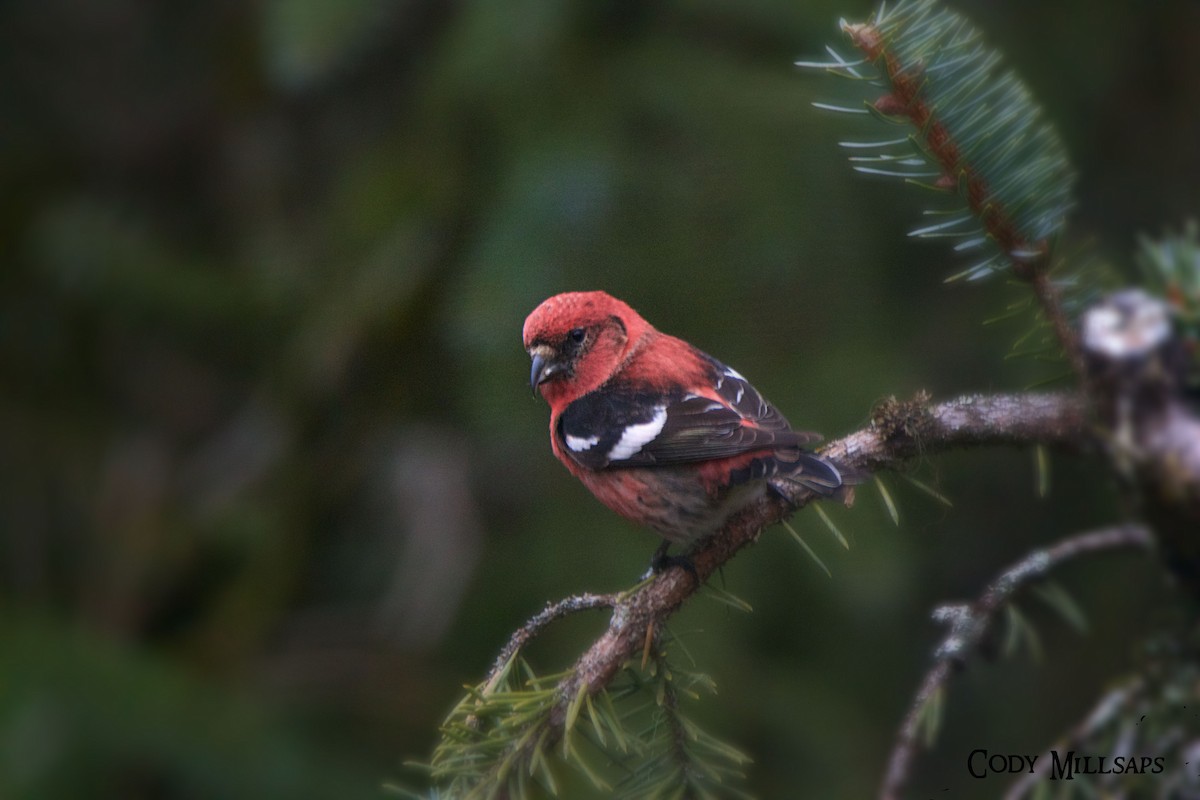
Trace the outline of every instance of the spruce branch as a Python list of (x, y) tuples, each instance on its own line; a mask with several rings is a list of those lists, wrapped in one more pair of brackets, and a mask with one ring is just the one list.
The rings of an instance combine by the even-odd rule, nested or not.
[[(820, 453), (851, 471), (866, 474), (900, 467), (915, 457), (966, 447), (1039, 444), (1070, 448), (1085, 447), (1089, 438), (1083, 405), (1077, 396), (1067, 394), (969, 396), (933, 405), (925, 395), (910, 401), (889, 400), (878, 406), (868, 427), (830, 443)], [(649, 626), (662, 624), (722, 565), (757, 538), (762, 529), (782, 519), (812, 499), (803, 491), (780, 485), (778, 495), (768, 495), (731, 517), (719, 532), (690, 555), (699, 582), (681, 568), (668, 570), (617, 605), (609, 627), (583, 655), (559, 687), (558, 710), (551, 723), (560, 726), (568, 703), (582, 685), (592, 694), (609, 683), (623, 663), (639, 651)]]
[(910, 709), (902, 723), (888, 763), (879, 796), (881, 800), (899, 800), (911, 776), (911, 769), (920, 746), (923, 731), (936, 729), (938, 712), (930, 709), (942, 705), (949, 677), (965, 665), (966, 659), (981, 646), (999, 610), (1009, 608), (1014, 595), (1031, 583), (1042, 579), (1052, 570), (1065, 563), (1099, 551), (1153, 547), (1153, 539), (1148, 530), (1140, 525), (1124, 525), (1077, 535), (1033, 552), (1006, 570), (986, 587), (978, 599), (969, 604), (945, 605), (934, 610), (933, 619), (948, 626), (947, 634), (934, 651), (934, 664), (921, 683)]
[(650, 651), (652, 659), (650, 673), (656, 681), (654, 709), (648, 722), (647, 749), (651, 754), (616, 787), (618, 796), (632, 800), (657, 800), (664, 797), (675, 797), (684, 800), (719, 797), (751, 798), (736, 787), (745, 779), (742, 768), (751, 761), (744, 753), (714, 738), (686, 717), (681, 708), (681, 694), (697, 695), (691, 688), (700, 685), (714, 692), (713, 684), (706, 676), (681, 670), (669, 661), (662, 635), (656, 631)]
[[(852, 62), (830, 47), (831, 62), (798, 62), (801, 67), (819, 68), (883, 90), (867, 107), (871, 116), (885, 123), (904, 123), (912, 130), (906, 138), (843, 142), (856, 172), (900, 178), (957, 198), (957, 207), (925, 210), (938, 220), (911, 232), (912, 237), (953, 239), (955, 253), (979, 253), (975, 262), (947, 280), (975, 280), (1004, 270), (1031, 286), (1045, 321), (1049, 324), (1077, 374), (1082, 374), (1083, 363), (1076, 334), (1063, 307), (1063, 286), (1052, 278), (1053, 248), (1072, 203), (1073, 175), (1062, 141), (1017, 75), (1004, 67), (1000, 54), (984, 45), (980, 32), (963, 17), (932, 0), (903, 0), (890, 8), (884, 3), (866, 23), (841, 23), (842, 31), (863, 59)], [(821, 103), (823, 109), (852, 111), (856, 109)]]
[[(958, 239), (958, 251), (990, 250), (988, 257), (960, 275), (976, 279), (1006, 266), (1025, 279), (1048, 269), (1051, 246), (1072, 203), (1071, 190), (1074, 179), (1062, 142), (1018, 77), (1004, 68), (1000, 54), (984, 45), (980, 32), (963, 17), (932, 0), (902, 0), (890, 8), (883, 3), (867, 23), (841, 23), (842, 30), (864, 59), (851, 62), (829, 47), (833, 62), (800, 62), (800, 66), (821, 68), (885, 90), (867, 107), (885, 121), (902, 121), (913, 127), (909, 137), (881, 142), (846, 143), (857, 154), (851, 158), (859, 172), (899, 177), (914, 183), (932, 177), (931, 187), (956, 195), (966, 208), (948, 220), (914, 231), (912, 235)], [(869, 164), (887, 164), (886, 170)]]

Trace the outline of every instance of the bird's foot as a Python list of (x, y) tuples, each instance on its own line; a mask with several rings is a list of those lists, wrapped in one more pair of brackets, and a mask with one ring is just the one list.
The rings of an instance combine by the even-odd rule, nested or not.
[(667, 552), (670, 546), (670, 541), (664, 540), (651, 557), (650, 568), (645, 577), (650, 577), (661, 573), (673, 567), (680, 567), (690, 574), (697, 584), (701, 582), (692, 559), (686, 555), (671, 555)]

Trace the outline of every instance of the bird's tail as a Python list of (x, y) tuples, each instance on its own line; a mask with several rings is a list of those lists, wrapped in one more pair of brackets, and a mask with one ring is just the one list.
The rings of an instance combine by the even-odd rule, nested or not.
[[(810, 499), (835, 499), (848, 505), (852, 502), (854, 487), (865, 479), (859, 472), (812, 452), (798, 451), (794, 456), (777, 454), (778, 471), (772, 484), (776, 490), (794, 502), (806, 501)], [(796, 497), (794, 492), (785, 491), (798, 487), (812, 494)]]

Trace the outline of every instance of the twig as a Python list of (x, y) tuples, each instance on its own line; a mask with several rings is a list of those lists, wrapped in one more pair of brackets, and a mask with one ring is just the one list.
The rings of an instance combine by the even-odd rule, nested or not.
[[(687, 771), (691, 764), (686, 745), (686, 732), (679, 717), (678, 704), (678, 697), (674, 683), (670, 679), (662, 682), (663, 695), (662, 706), (670, 732), (671, 742), (671, 756), (679, 771), (685, 785), (685, 799), (690, 800), (695, 796), (691, 787), (687, 785)], [(666, 668), (659, 642), (656, 634), (654, 645), (654, 655), (657, 669), (662, 670)]]
[(1079, 334), (1064, 310), (1062, 304), (1061, 292), (1051, 279), (1048, 271), (1042, 269), (1029, 276), (1027, 280), (1040, 307), (1044, 318), (1053, 330), (1077, 378), (1082, 379), (1086, 377), (1086, 362)]
[(1149, 530), (1139, 525), (1124, 525), (1076, 535), (1047, 548), (1034, 551), (996, 578), (973, 604), (941, 606), (934, 611), (934, 619), (949, 624), (949, 631), (935, 651), (935, 663), (923, 680), (912, 705), (901, 726), (889, 760), (880, 793), (881, 800), (898, 800), (909, 779), (913, 762), (919, 746), (919, 736), (927, 704), (942, 691), (949, 677), (979, 645), (987, 631), (995, 612), (1005, 606), (1015, 593), (1030, 582), (1046, 575), (1050, 570), (1063, 563), (1093, 552), (1133, 547), (1150, 548), (1154, 542)]
[(492, 683), (516, 653), (526, 645), (552, 622), (578, 612), (604, 607), (613, 609), (620, 600), (620, 595), (615, 593), (607, 594), (585, 593), (565, 598), (549, 604), (513, 633), (509, 641), (500, 652), (485, 682), (488, 690), (493, 689)]

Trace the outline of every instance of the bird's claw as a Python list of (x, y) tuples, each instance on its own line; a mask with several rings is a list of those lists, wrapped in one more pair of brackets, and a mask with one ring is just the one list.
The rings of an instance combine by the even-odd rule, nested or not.
[(671, 543), (665, 540), (652, 556), (649, 570), (644, 577), (650, 577), (661, 573), (673, 567), (679, 567), (687, 571), (698, 585), (701, 581), (692, 559), (686, 555), (668, 555), (668, 549)]

